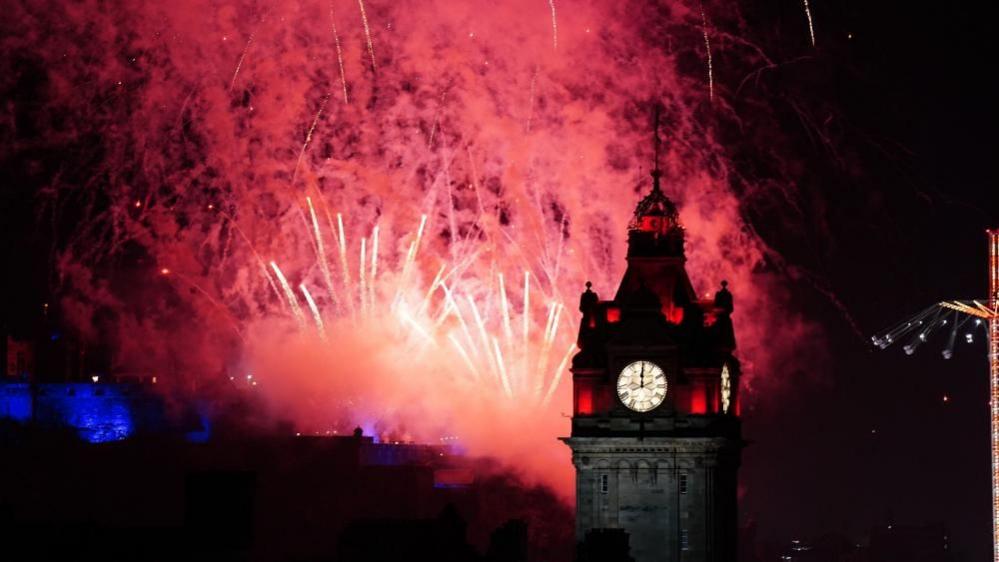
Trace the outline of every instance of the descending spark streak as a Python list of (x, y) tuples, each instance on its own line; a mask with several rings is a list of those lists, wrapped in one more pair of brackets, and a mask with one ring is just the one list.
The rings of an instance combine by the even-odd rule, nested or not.
[(575, 343), (571, 343), (567, 350), (567, 351), (558, 365), (553, 375), (553, 377), (546, 393), (542, 401), (542, 406), (547, 407), (550, 403), (556, 389), (560, 383), (561, 377), (567, 366), (569, 360), (576, 349)]
[(303, 295), (312, 314), (318, 333), (323, 340), (327, 340), (324, 324), (319, 310), (313, 298), (304, 284), (300, 284), (299, 287)]
[(375, 57), (369, 24), (363, 0), (358, 0), (364, 30), (366, 39), (367, 47), (371, 62), (371, 65), (373, 73), (377, 72)]
[(406, 311), (405, 307), (399, 307), (399, 316), (408, 324), (422, 337), (428, 342), (436, 346), (436, 340)]
[(552, 302), (549, 306), (548, 315), (544, 335), (546, 341), (548, 337), (548, 334), (551, 329), (554, 318), (555, 311), (556, 307), (556, 303)]
[(416, 239), (410, 249), (407, 259), (407, 265), (411, 265), (417, 254), (427, 221), (427, 215), (421, 215), (421, 220)]
[(527, 132), (531, 132), (535, 109), (536, 95), (536, 85), (539, 71), (539, 67), (536, 65), (531, 79), (529, 91), (529, 110), (526, 128)]
[(421, 216), (421, 220), (416, 239), (410, 246), (408, 250), (406, 260), (403, 266), (402, 276), (404, 281), (408, 278), (408, 274), (417, 254), (427, 220), (427, 216), (425, 214)]
[(210, 304), (222, 313), (230, 325), (234, 332), (245, 345), (246, 340), (230, 309), (219, 302), (199, 284), (193, 281), (186, 275), (182, 275), (174, 271), (167, 270), (170, 275), (174, 275), (179, 279), (185, 282), (200, 293)]
[(804, 11), (808, 22), (808, 26), (809, 30), (811, 43), (814, 48), (816, 46), (816, 42), (812, 14), (810, 9), (809, 0), (803, 0)]
[(512, 398), (513, 394), (509, 379), (506, 370), (499, 344), (497, 339), (493, 336), (492, 341), (496, 360), (498, 367), (503, 389), (508, 398)]
[(472, 311), (473, 317), (477, 325), (483, 349), (486, 355), (490, 360), (490, 366), (493, 368), (494, 374), (497, 372), (490, 349), (489, 338), (486, 331), (485, 325), (479, 312), (476, 303), (470, 296), (466, 296), (468, 302)]
[[(349, 286), (350, 281), (349, 268), (346, 252), (346, 239), (344, 231), (343, 221), (341, 213), (337, 213), (337, 218), (339, 253), (341, 262), (343, 279), (342, 282), (345, 286)], [(353, 311), (353, 300), (348, 296), (347, 300)]]
[(292, 185), (294, 185), (298, 171), (304, 158), (306, 150), (312, 138), (314, 132), (318, 124), (321, 115), (329, 98), (329, 93), (323, 99), (310, 127), (308, 131), (304, 142), (299, 154), (293, 174), (292, 181)]
[(337, 58), (342, 89), (345, 103), (349, 103), (348, 91), (345, 79), (345, 76), (342, 50), (335, 22), (332, 1), (330, 7), (330, 19), (335, 46), (337, 54)]
[(331, 300), (335, 306), (339, 306), (339, 300), (335, 291), (331, 273), (325, 251), (323, 239), (315, 210), (310, 197), (306, 197), (307, 204), (309, 209), (316, 249), (318, 263)]
[(565, 307), (560, 303), (557, 308), (552, 328), (548, 338), (549, 342), (553, 341), (558, 330), (558, 327), (562, 311)]
[(402, 268), (400, 277), (401, 281), (397, 285), (395, 294), (393, 298), (391, 308), (395, 309), (401, 297), (403, 286), (408, 282), (410, 270), (417, 254), (419, 246), (427, 220), (427, 216), (425, 214), (421, 216), (421, 222), (417, 234), (416, 239), (410, 243)]
[[(540, 373), (544, 372), (548, 366), (548, 359), (557, 329), (562, 306), (560, 303), (553, 301), (550, 306), (549, 311), (549, 316), (541, 351), (538, 359), (537, 372)], [(538, 387), (534, 391), (539, 392)]]
[(360, 247), (359, 272), (359, 297), (362, 313), (366, 312), (367, 308), (367, 278), (366, 271), (367, 267), (366, 254), (366, 238), (362, 237)]
[[(709, 91), (709, 100), (713, 101), (714, 95), (713, 63), (711, 45), (708, 30), (708, 24), (703, 2), (700, 5), (700, 10), (702, 21), (702, 29), (706, 52), (707, 72)], [(807, 7), (807, 0), (805, 1)]]
[(433, 325), (435, 330), (439, 329), (440, 327), (453, 311), (451, 304), (446, 298), (444, 302), (439, 308), (436, 319), (434, 320)]
[(558, 30), (556, 14), (556, 8), (553, 0), (548, 0), (551, 12), (552, 21), (553, 43), (553, 49), (557, 49), (558, 45)]
[(524, 271), (524, 278), (523, 309), (522, 321), (523, 319), (523, 335), (525, 351), (529, 336), (530, 322), (529, 290), (530, 280), (530, 276), (529, 271)]
[(376, 225), (373, 229), (372, 240), (371, 263), (371, 270), (370, 277), (373, 282), (377, 273), (379, 241), (379, 226)]
[(251, 33), (238, 61), (233, 74), (230, 85), (230, 91), (234, 88), (238, 75), (251, 43), (253, 39), (253, 35)]
[(302, 329), (305, 324), (304, 315), (301, 309), (294, 292), (287, 280), (275, 262), (271, 260), (270, 265), (278, 279), (283, 290), (289, 306), (294, 316)]
[(432, 296), (444, 278), (444, 274), (447, 268), (447, 264), (442, 264), (430, 285), (421, 302), (418, 311), (419, 315), (425, 311), (429, 304)]
[(472, 360), (456, 338), (452, 334), (448, 334), (448, 338), (452, 343), (465, 363), (469, 370), (474, 376), (476, 380), (481, 380), (481, 375)]
[(499, 275), (499, 284), (501, 303), (501, 308), (503, 319), (504, 334), (509, 341), (513, 336), (511, 325), (509, 306), (504, 281), (504, 277), (501, 272)]
[(374, 305), (376, 294), (376, 288), (375, 284), (377, 272), (379, 247), (379, 226), (377, 225), (373, 227), (371, 250), (371, 259), (369, 279), (369, 299), (372, 307)]
[(277, 297), (281, 299), (281, 292), (278, 288), (265, 262), (248, 237), (232, 216), (222, 211), (218, 211), (220, 215), (224, 217), (235, 228), (237, 232), (247, 245), (259, 264), (265, 278)]
[(479, 353), (469, 329), (466, 321), (462, 313), (460, 308), (454, 298), (452, 293), (449, 288), (445, 283), (441, 283), (441, 286), (445, 294), (445, 298), (449, 303), (457, 318), (465, 336), (467, 341), (471, 348), (473, 353), (477, 355)]

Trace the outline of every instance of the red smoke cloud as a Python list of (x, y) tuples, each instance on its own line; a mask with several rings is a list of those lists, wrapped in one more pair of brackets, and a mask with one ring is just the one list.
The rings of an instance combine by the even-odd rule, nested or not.
[[(663, 105), (664, 189), (678, 204), (687, 232), (688, 269), (699, 294), (711, 293), (727, 278), (736, 297), (736, 326), (750, 399), (791, 356), (776, 340), (791, 341), (812, 328), (785, 309), (783, 283), (765, 268), (766, 247), (746, 224), (733, 184), (746, 185), (714, 131), (739, 120), (727, 101), (737, 86), (723, 78), (751, 72), (762, 55), (735, 36), (742, 25), (728, 3), (668, 2), (424, 1), (213, 2), (189, 0), (163, 3), (9, 2), (2, 52), (15, 55), (7, 85), (29, 74), (41, 80), (36, 127), (67, 155), (46, 197), (74, 223), (58, 258), (65, 310), (89, 338), (113, 340), (119, 368), (156, 370), (169, 389), (186, 395), (217, 381), (253, 374), (270, 413), (310, 432), (365, 422), (399, 435), (427, 441), (454, 434), (471, 454), (497, 456), (569, 494), (568, 450), (555, 439), (568, 433), (569, 380), (557, 370), (575, 336), (576, 299), (587, 279), (605, 299), (613, 294), (624, 264), (626, 226), (651, 169), (651, 106)], [(529, 277), (528, 313), (524, 315), (524, 271)]]

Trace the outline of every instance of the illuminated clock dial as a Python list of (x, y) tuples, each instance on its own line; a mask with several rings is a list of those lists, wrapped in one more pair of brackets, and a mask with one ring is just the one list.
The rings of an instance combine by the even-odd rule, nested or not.
[(631, 410), (639, 412), (647, 412), (659, 406), (665, 398), (667, 390), (667, 381), (664, 371), (657, 365), (649, 361), (636, 361), (626, 366), (620, 373), (617, 383), (617, 394), (622, 403)]

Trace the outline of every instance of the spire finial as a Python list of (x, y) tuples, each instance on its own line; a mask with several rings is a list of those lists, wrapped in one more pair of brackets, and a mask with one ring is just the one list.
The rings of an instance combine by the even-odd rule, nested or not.
[(654, 105), (653, 128), (654, 136), (654, 165), (651, 174), (653, 181), (653, 192), (660, 191), (660, 178), (662, 173), (659, 167), (661, 140), (659, 134), (659, 128), (661, 104), (657, 102)]

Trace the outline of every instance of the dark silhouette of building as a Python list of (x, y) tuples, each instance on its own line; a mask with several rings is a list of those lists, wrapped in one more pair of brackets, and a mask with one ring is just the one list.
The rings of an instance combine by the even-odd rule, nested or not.
[(630, 557), (629, 535), (624, 529), (616, 528), (608, 528), (598, 529), (589, 529), (577, 550), (577, 562), (634, 562), (634, 558)]
[(563, 439), (572, 449), (576, 475), (577, 510), (576, 533), (587, 557), (605, 545), (614, 530), (626, 531), (632, 555), (637, 562), (730, 561), (737, 557), (737, 475), (742, 445), (738, 401), (739, 361), (733, 356), (735, 340), (730, 317), (735, 305), (724, 281), (714, 299), (698, 300), (685, 269), (684, 234), (675, 205), (662, 191), (656, 169), (651, 192), (639, 202), (628, 230), (627, 268), (614, 299), (601, 301), (588, 282), (580, 301), (579, 351), (573, 359), (574, 412), (571, 437)]
[(528, 562), (528, 528), (526, 522), (520, 519), (512, 519), (499, 527), (491, 534), (486, 556), (487, 562)]
[(455, 456), (447, 447), (412, 444), (377, 443), (369, 436), (318, 437), (230, 428), (217, 420), (212, 438), (204, 442), (190, 441), (185, 433), (135, 433), (121, 439), (91, 442), (75, 427), (26, 422), (7, 418), (0, 422), (0, 560), (213, 560), (418, 560), (567, 561), (572, 535), (569, 510), (549, 491), (525, 486), (491, 462)]
[(352, 521), (341, 534), (337, 548), (337, 560), (341, 562), (387, 562), (428, 560), (444, 562), (478, 562), (481, 557), (467, 541), (465, 522), (450, 503), (443, 510), (438, 517), (431, 519), (372, 519)]

